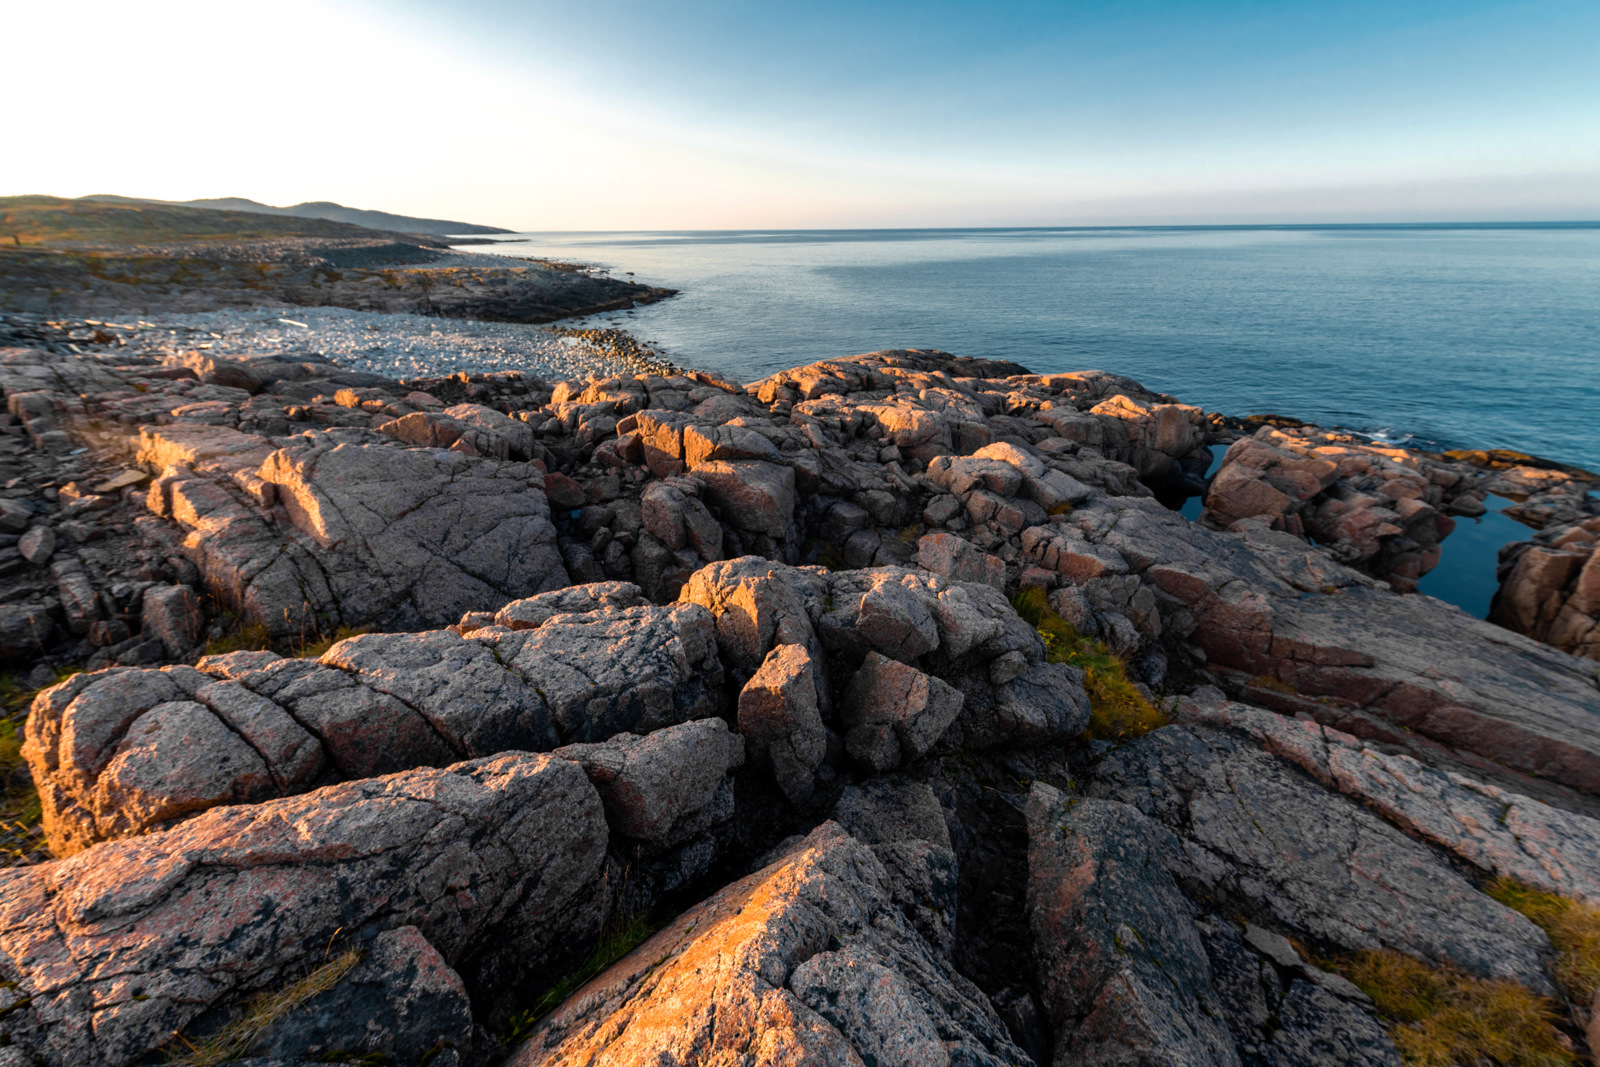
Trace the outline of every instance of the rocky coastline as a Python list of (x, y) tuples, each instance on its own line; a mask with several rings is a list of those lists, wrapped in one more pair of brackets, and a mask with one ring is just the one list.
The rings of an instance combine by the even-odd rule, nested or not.
[[(1589, 473), (1505, 453), (1420, 454), (1281, 419), (1225, 419), (1102, 370), (1044, 375), (1001, 361), (903, 349), (825, 360), (747, 384), (659, 364), (558, 380), (520, 371), (393, 379), (306, 354), (137, 345), (103, 323), (9, 318), (0, 352), (0, 651), (33, 699), (12, 721), (40, 808), (0, 877), (0, 1065), (145, 1063), (519, 1065), (672, 1063), (1333, 1065), (1414, 1062), (1419, 1021), (1398, 1016), (1372, 968), (1403, 963), (1454, 987), (1525, 998), (1555, 1062), (1593, 1062), (1600, 998), (1528, 894), (1600, 914), (1600, 508)], [(1414, 591), (1459, 517), (1481, 514), (1491, 492), (1536, 533), (1502, 552), (1501, 590), (1488, 620)], [(1172, 508), (1184, 496), (1204, 498), (1197, 523)]]

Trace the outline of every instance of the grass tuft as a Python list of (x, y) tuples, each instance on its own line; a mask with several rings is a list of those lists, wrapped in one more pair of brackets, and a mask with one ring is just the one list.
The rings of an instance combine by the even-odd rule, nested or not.
[(347, 626), (340, 626), (333, 633), (309, 642), (302, 642), (295, 647), (294, 658), (318, 659), (336, 644), (349, 638), (370, 632), (369, 628), (355, 628)]
[(611, 931), (604, 933), (590, 956), (581, 964), (548, 989), (532, 1006), (512, 1015), (503, 1042), (509, 1046), (519, 1041), (545, 1016), (555, 1009), (577, 990), (626, 955), (660, 929), (663, 924), (650, 922), (646, 915), (640, 914), (622, 922)]
[(350, 949), (278, 992), (259, 994), (250, 1001), (244, 1014), (198, 1044), (185, 1041), (189, 1050), (173, 1056), (168, 1062), (176, 1067), (211, 1067), (244, 1058), (267, 1028), (314, 997), (334, 987), (364, 956), (359, 949)]
[(1431, 967), (1413, 958), (1388, 950), (1363, 951), (1335, 965), (1373, 1000), (1381, 1015), (1390, 1021), (1389, 1032), (1405, 1062), (1413, 1067), (1455, 1067), (1459, 1065), (1494, 1065), (1498, 1067), (1562, 1067), (1575, 1062), (1575, 1053), (1555, 1025), (1555, 1005), (1515, 982), (1485, 980)]
[(1544, 930), (1559, 954), (1554, 976), (1578, 1005), (1588, 1008), (1600, 987), (1600, 907), (1536, 889), (1502, 876), (1494, 880), (1487, 889), (1488, 895), (1524, 915)]
[(1079, 635), (1073, 626), (1052, 609), (1044, 589), (1032, 588), (1023, 591), (1011, 602), (1017, 613), (1039, 633), (1046, 646), (1050, 661), (1068, 664), (1085, 671), (1085, 687), (1090, 700), (1091, 716), (1087, 734), (1091, 739), (1119, 741), (1133, 739), (1167, 724), (1166, 719), (1139, 691), (1128, 677), (1125, 663), (1110, 652), (1103, 642)]
[(273, 646), (270, 633), (264, 625), (259, 623), (248, 623), (207, 643), (201, 653), (202, 656), (217, 655), (241, 651), (271, 651)]

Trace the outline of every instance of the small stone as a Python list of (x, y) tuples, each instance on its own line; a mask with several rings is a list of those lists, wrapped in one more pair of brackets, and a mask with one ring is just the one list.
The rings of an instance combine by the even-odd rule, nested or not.
[(34, 526), (22, 536), (17, 545), (17, 549), (28, 562), (37, 565), (45, 565), (55, 550), (57, 542), (56, 533), (50, 526)]

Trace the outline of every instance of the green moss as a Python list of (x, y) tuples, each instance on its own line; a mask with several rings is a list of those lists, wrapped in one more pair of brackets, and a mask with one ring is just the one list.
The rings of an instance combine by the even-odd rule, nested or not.
[(1042, 589), (1032, 588), (1022, 591), (1012, 602), (1017, 613), (1037, 630), (1045, 644), (1050, 661), (1068, 664), (1085, 671), (1085, 690), (1090, 698), (1091, 716), (1087, 734), (1091, 739), (1119, 741), (1132, 739), (1166, 724), (1166, 718), (1139, 691), (1128, 677), (1125, 663), (1109, 651), (1104, 643), (1078, 634), (1073, 626), (1050, 608), (1047, 595)]
[(1372, 998), (1405, 1062), (1414, 1067), (1454, 1067), (1465, 1064), (1505, 1067), (1563, 1067), (1577, 1058), (1555, 1024), (1555, 1005), (1515, 982), (1484, 980), (1428, 965), (1396, 952), (1375, 949), (1335, 962), (1334, 966)]

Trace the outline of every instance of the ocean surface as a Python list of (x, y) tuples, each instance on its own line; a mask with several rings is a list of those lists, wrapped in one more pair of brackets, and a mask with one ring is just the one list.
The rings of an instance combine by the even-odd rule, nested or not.
[(531, 233), (480, 251), (578, 261), (682, 292), (666, 302), (600, 318), (626, 327), (678, 363), (723, 371), (746, 382), (791, 365), (883, 348), (919, 346), (1018, 362), (1039, 373), (1102, 367), (1211, 410), (1240, 415), (1274, 412), (1424, 448), (1512, 448), (1600, 470), (1600, 223), (1574, 224), (604, 233)]

